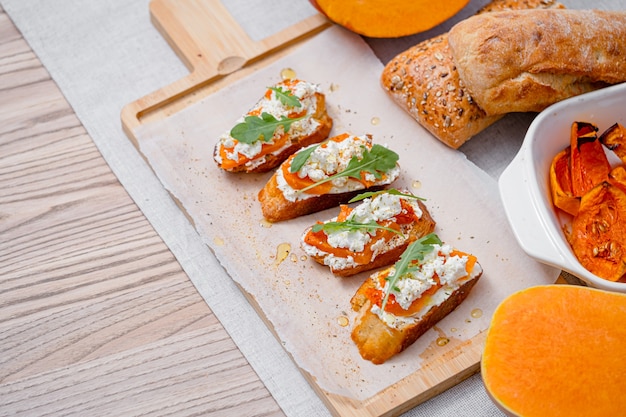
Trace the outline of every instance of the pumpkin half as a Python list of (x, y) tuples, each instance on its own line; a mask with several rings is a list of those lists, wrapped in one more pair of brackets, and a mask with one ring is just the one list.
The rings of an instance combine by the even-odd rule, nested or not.
[(443, 1), (421, 0), (310, 0), (310, 3), (330, 20), (354, 32), (368, 37), (381, 38), (392, 38), (411, 35), (428, 30), (452, 17), (468, 4), (470, 0), (453, 0)]
[(626, 397), (624, 390), (626, 371), (626, 295), (581, 286), (561, 285), (546, 285), (529, 288), (510, 295), (496, 308), (487, 335), (481, 363), (482, 376), (487, 392), (497, 406), (508, 415), (529, 417), (614, 416), (623, 415), (626, 408)]

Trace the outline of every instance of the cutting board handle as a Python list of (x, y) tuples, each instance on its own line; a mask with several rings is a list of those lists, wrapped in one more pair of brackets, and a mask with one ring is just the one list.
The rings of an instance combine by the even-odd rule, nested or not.
[(206, 89), (217, 81), (271, 54), (319, 31), (331, 24), (322, 14), (316, 14), (260, 41), (253, 40), (238, 23), (219, 0), (151, 0), (150, 5), (150, 16), (153, 23), (190, 71), (189, 75), (124, 107), (121, 114), (122, 125), (129, 137), (134, 138), (134, 130), (153, 114), (160, 111), (159, 117), (175, 110), (175, 103)]

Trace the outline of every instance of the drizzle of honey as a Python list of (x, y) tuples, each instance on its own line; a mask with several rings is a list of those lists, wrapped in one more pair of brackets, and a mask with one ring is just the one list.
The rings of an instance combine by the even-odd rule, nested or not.
[(302, 255), (300, 258), (301, 261), (306, 261), (308, 258), (308, 256), (306, 255)]
[(296, 78), (296, 72), (291, 68), (283, 68), (280, 73), (282, 80), (290, 80)]
[(339, 86), (337, 84), (331, 83), (330, 87), (330, 91), (333, 92), (339, 89)]
[(483, 311), (477, 307), (470, 312), (471, 317), (475, 318), (479, 318), (482, 317)]
[(215, 237), (214, 239), (214, 243), (218, 246), (222, 246), (226, 243), (225, 242), (222, 238), (218, 237)]
[(292, 253), (290, 257), (290, 260), (294, 263), (296, 263), (298, 260), (298, 256), (294, 253)]
[(412, 188), (417, 189), (421, 188), (422, 184), (421, 181), (418, 180), (414, 180), (412, 183)]
[(265, 219), (263, 219), (262, 221), (261, 219), (260, 225), (265, 228), (271, 228), (273, 225), (274, 224)]
[(444, 346), (449, 343), (450, 339), (446, 337), (439, 337), (438, 339), (437, 337), (436, 344), (439, 346)]
[(276, 256), (275, 265), (278, 265), (284, 261), (289, 255), (291, 251), (291, 245), (288, 243), (282, 243), (278, 245), (277, 250)]
[(379, 125), (380, 123), (380, 118), (378, 117), (372, 117), (371, 120), (371, 124), (374, 125)]
[(344, 316), (341, 316), (337, 318), (337, 322), (341, 327), (345, 327), (348, 326), (349, 322), (349, 320), (348, 318)]

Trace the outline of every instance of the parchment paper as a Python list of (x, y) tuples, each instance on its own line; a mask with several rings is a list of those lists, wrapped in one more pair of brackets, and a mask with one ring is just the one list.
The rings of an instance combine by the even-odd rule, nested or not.
[[(378, 83), (383, 66), (360, 37), (334, 26), (306, 42), (292, 54), (216, 93), (204, 100), (167, 119), (146, 124), (137, 133), (140, 149), (164, 185), (173, 195), (191, 218), (199, 234), (232, 277), (255, 301), (296, 363), (314, 377), (319, 387), (329, 392), (363, 400), (426, 366), (433, 367), (443, 358), (456, 356), (473, 337), (487, 328), (494, 308), (508, 294), (531, 285), (553, 283), (560, 272), (529, 259), (517, 245), (506, 221), (498, 194), (496, 181), (467, 160), (464, 155), (441, 144), (391, 101)], [(467, 300), (456, 310), (408, 349), (383, 365), (374, 365), (361, 359), (350, 337), (353, 315), (348, 302), (367, 274), (345, 279), (334, 277), (327, 269), (306, 258), (298, 245), (302, 232), (317, 220), (331, 217), (337, 212), (333, 209), (282, 223), (270, 224), (263, 220), (256, 195), (272, 174), (253, 175), (224, 173), (216, 167), (212, 155), (218, 135), (231, 128), (235, 120), (257, 101), (267, 87), (280, 80), (280, 70), (286, 67), (294, 68), (299, 78), (320, 84), (326, 95), (329, 111), (335, 122), (332, 135), (348, 131), (355, 134), (372, 133), (375, 143), (385, 144), (399, 153), (403, 174), (394, 187), (406, 187), (427, 200), (426, 204), (437, 223), (436, 231), (441, 239), (477, 256), (485, 272)], [(435, 341), (443, 335), (451, 342), (441, 347)], [(350, 326), (341, 326), (342, 317), (350, 318)]]

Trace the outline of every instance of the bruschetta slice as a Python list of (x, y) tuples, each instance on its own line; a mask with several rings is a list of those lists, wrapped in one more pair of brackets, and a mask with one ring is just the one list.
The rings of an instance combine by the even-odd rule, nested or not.
[(374, 144), (370, 135), (357, 136), (345, 133), (333, 137), (320, 144), (312, 145), (299, 151), (283, 162), (258, 195), (264, 217), (271, 222), (283, 221), (337, 206), (348, 201), (365, 190), (379, 190), (394, 182), (400, 176), (399, 155), (383, 145)]
[(214, 159), (220, 168), (230, 172), (243, 172), (254, 173), (268, 172), (275, 168), (289, 156), (303, 147), (326, 140), (334, 123), (326, 110), (325, 97), (318, 85), (297, 79), (290, 79), (278, 83), (272, 87), (268, 87), (264, 95), (251, 110), (237, 120), (233, 128), (220, 136), (214, 150)]
[(393, 266), (373, 274), (362, 284), (351, 300), (352, 308), (357, 314), (351, 336), (363, 358), (375, 364), (381, 364), (413, 344), (418, 338), (462, 303), (482, 274), (482, 269), (475, 256), (455, 250), (449, 244), (443, 244), (435, 234), (430, 234), (411, 244), (403, 254), (399, 261)]
[(306, 230), (302, 237), (301, 247), (310, 258), (323, 265), (327, 265), (335, 275), (345, 277), (395, 263), (410, 243), (434, 231), (435, 222), (420, 198), (405, 191), (390, 189), (378, 192), (361, 194), (350, 202), (361, 201), (357, 206), (341, 205), (339, 214), (330, 220), (319, 222)]

